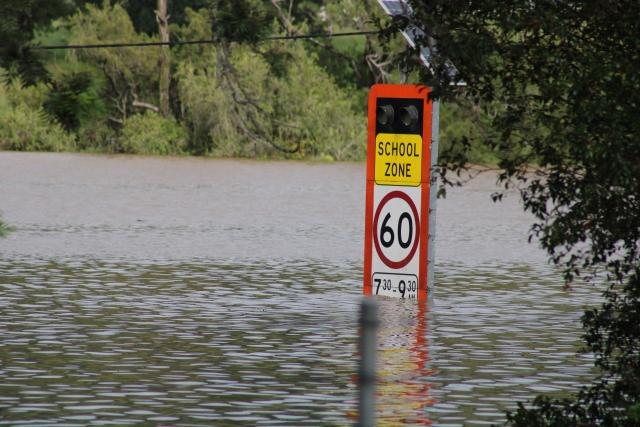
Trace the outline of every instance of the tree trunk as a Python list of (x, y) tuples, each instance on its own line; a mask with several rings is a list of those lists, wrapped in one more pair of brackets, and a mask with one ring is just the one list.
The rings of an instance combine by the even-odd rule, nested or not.
[[(160, 72), (159, 81), (159, 98), (160, 112), (165, 117), (169, 115), (169, 100), (170, 74), (170, 46), (166, 45), (160, 47), (160, 54), (158, 63)], [(169, 16), (167, 13), (167, 8), (168, 0), (157, 0), (157, 9), (155, 12), (157, 22), (158, 22), (161, 41), (167, 43), (170, 41), (169, 25)]]

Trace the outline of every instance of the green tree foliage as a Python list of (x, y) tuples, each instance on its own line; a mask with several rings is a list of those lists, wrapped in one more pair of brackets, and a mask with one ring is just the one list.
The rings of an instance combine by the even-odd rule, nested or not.
[[(587, 347), (595, 353), (602, 377), (572, 400), (538, 399), (532, 409), (522, 407), (508, 418), (513, 425), (638, 425), (637, 413), (640, 400), (640, 332), (637, 325), (640, 226), (640, 143), (640, 72), (640, 3), (633, 1), (587, 1), (583, 2), (527, 1), (454, 2), (437, 0), (428, 2), (414, 2), (417, 23), (425, 28), (438, 44), (440, 55), (435, 59), (436, 77), (427, 79), (446, 100), (459, 97), (484, 109), (491, 122), (492, 132), (466, 135), (451, 143), (455, 156), (443, 156), (442, 170), (463, 168), (471, 139), (490, 148), (504, 170), (499, 179), (506, 186), (516, 185), (520, 190), (525, 209), (536, 217), (532, 232), (555, 263), (563, 266), (567, 284), (580, 274), (597, 280), (596, 271), (604, 269), (610, 286), (605, 303), (600, 309), (588, 311), (583, 318)], [(443, 65), (445, 58), (450, 58), (468, 85), (464, 90), (451, 87)]]
[[(84, 150), (138, 153), (187, 153), (228, 156), (359, 159), (364, 158), (366, 81), (350, 82), (355, 75), (369, 68), (362, 55), (363, 43), (340, 41), (260, 42), (267, 34), (300, 34), (312, 31), (337, 31), (358, 29), (365, 24), (368, 13), (353, 0), (336, 0), (336, 7), (326, 9), (324, 2), (311, 0), (290, 3), (255, 0), (232, 1), (204, 0), (192, 4), (200, 9), (183, 8), (185, 1), (170, 1), (172, 38), (176, 40), (217, 40), (216, 44), (175, 46), (171, 50), (171, 113), (166, 121), (159, 120), (153, 112), (158, 112), (158, 48), (112, 48), (41, 52), (48, 76), (46, 85), (39, 85), (43, 99), (30, 113), (42, 110), (38, 123), (64, 128), (64, 134), (78, 140), (73, 147)], [(96, 44), (100, 43), (157, 41), (156, 29), (148, 18), (156, 6), (155, 1), (126, 2), (103, 0), (79, 1), (74, 14), (36, 32), (33, 43)], [(154, 124), (160, 126), (171, 136), (156, 143), (135, 133)], [(4, 143), (3, 148), (22, 149), (62, 149), (48, 144), (26, 144)], [(355, 21), (344, 17), (345, 12), (357, 14)], [(187, 141), (180, 137), (180, 127), (186, 131)]]
[[(355, 88), (365, 89), (364, 94), (374, 81), (382, 82), (384, 78), (374, 64), (375, 62), (383, 63), (385, 54), (374, 36), (367, 37), (339, 38), (328, 40), (319, 40), (309, 46), (318, 56), (319, 62), (336, 80), (340, 85), (351, 90)], [(340, 0), (332, 2), (327, 2), (321, 6), (317, 12), (319, 19), (306, 24), (313, 27), (321, 26), (312, 30), (318, 32), (362, 31), (371, 29), (371, 20), (378, 17), (381, 13), (379, 7), (372, 8), (368, 1), (350, 0)], [(358, 100), (361, 105), (366, 106), (366, 97)], [(389, 71), (383, 66), (384, 73)]]
[[(131, 19), (136, 30), (151, 35), (157, 33), (158, 29), (158, 25), (154, 11), (157, 9), (157, 0), (137, 0), (133, 1), (126, 1), (123, 5)], [(170, 16), (170, 22), (179, 25), (184, 25), (187, 19), (186, 14), (186, 8), (199, 9), (208, 5), (208, 0), (170, 0), (168, 3), (168, 13)], [(96, 0), (97, 4), (101, 2)]]
[(48, 115), (43, 107), (46, 97), (47, 87), (42, 83), (25, 87), (19, 77), (15, 77), (7, 82), (0, 82), (0, 149), (31, 151), (61, 151), (73, 149), (75, 145), (75, 137), (64, 130), (61, 125)]
[[(301, 45), (281, 45), (291, 57), (292, 65), (284, 76), (276, 77), (270, 72), (270, 66), (260, 54), (243, 45), (232, 45), (227, 52), (211, 47), (208, 55), (209, 61), (199, 67), (194, 64), (185, 64), (178, 71), (180, 98), (182, 102), (183, 116), (190, 128), (194, 150), (223, 156), (241, 156), (292, 155), (299, 157), (320, 157), (336, 159), (362, 158), (365, 134), (364, 117), (353, 112), (348, 98), (306, 52)], [(201, 63), (203, 58), (199, 57), (196, 61)]]
[(116, 150), (120, 152), (135, 154), (181, 154), (186, 146), (187, 135), (183, 128), (175, 122), (174, 118), (166, 118), (152, 111), (148, 111), (143, 114), (136, 114), (126, 119), (123, 128), (119, 144)]
[[(278, 133), (278, 139), (284, 141), (298, 139), (301, 143), (301, 155), (306, 156), (316, 156), (339, 160), (364, 158), (365, 152), (366, 129), (364, 125), (366, 118), (364, 114), (355, 114), (352, 110), (352, 105), (348, 91), (341, 90), (330, 75), (319, 66), (315, 57), (311, 55), (299, 44), (284, 44), (280, 46), (290, 51), (291, 61), (286, 76), (273, 82), (274, 105), (273, 109), (277, 114), (274, 124)], [(285, 120), (289, 127), (278, 126), (280, 120)]]
[(46, 76), (46, 70), (28, 45), (34, 35), (35, 29), (48, 25), (54, 18), (62, 16), (72, 11), (73, 3), (67, 0), (3, 0), (0, 4), (0, 60), (0, 67), (8, 71), (10, 77), (20, 76), (27, 84), (32, 84)]
[(465, 165), (469, 163), (476, 165), (495, 165), (499, 162), (499, 158), (491, 146), (480, 143), (485, 140), (498, 137), (496, 131), (492, 125), (492, 118), (496, 112), (487, 109), (483, 109), (463, 97), (452, 102), (445, 102), (440, 105), (440, 151), (446, 153), (447, 161)]
[(213, 32), (216, 39), (228, 42), (240, 42), (255, 43), (259, 41), (269, 32), (273, 19), (273, 11), (268, 2), (261, 0), (208, 0), (208, 6), (207, 7), (211, 14)]
[[(269, 30), (272, 18), (272, 9), (269, 2), (258, 0), (170, 0), (167, 5), (171, 23), (179, 26), (184, 25), (188, 22), (188, 15), (187, 10), (195, 10), (206, 9), (214, 13), (216, 21), (209, 24), (220, 38), (230, 41), (256, 41), (264, 32)], [(154, 12), (157, 6), (157, 0), (137, 0), (122, 2), (121, 5), (131, 18), (136, 31), (152, 35), (156, 33), (158, 26)], [(88, 3), (100, 6), (104, 0), (92, 0)]]
[[(70, 53), (70, 60), (84, 63), (101, 71), (106, 84), (105, 92), (112, 121), (122, 124), (127, 117), (151, 104), (157, 100), (157, 68), (158, 48), (133, 48), (105, 49), (82, 49)], [(151, 41), (152, 37), (136, 32), (129, 16), (122, 6), (105, 1), (101, 7), (88, 4), (85, 11), (76, 13), (69, 21), (71, 33), (68, 43), (75, 44), (94, 44), (112, 42), (136, 42)]]
[(85, 125), (99, 117), (104, 113), (105, 107), (101, 95), (101, 88), (90, 71), (80, 71), (61, 76), (61, 80), (53, 80), (51, 83), (51, 89), (44, 104), (45, 110), (59, 122), (67, 131), (77, 130), (83, 125)]
[[(176, 74), (183, 118), (189, 129), (193, 151), (224, 156), (249, 156), (292, 155), (296, 157), (322, 157), (336, 159), (361, 158), (363, 154), (364, 128), (364, 116), (354, 112), (348, 96), (316, 62), (316, 57), (308, 52), (301, 43), (282, 42), (256, 47), (247, 44), (225, 43), (215, 46), (182, 47), (176, 50), (179, 65)], [(209, 17), (211, 12), (205, 10), (199, 12), (189, 11), (189, 25), (173, 30), (180, 37), (190, 34), (194, 37), (207, 38), (212, 36)], [(280, 68), (281, 62), (286, 60), (287, 66)]]

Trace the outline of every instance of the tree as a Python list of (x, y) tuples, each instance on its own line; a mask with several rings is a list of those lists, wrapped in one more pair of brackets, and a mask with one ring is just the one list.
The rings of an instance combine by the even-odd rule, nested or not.
[[(363, 116), (352, 110), (351, 99), (317, 63), (315, 55), (309, 53), (303, 44), (282, 41), (267, 44), (221, 43), (214, 46), (180, 46), (175, 49), (177, 93), (181, 103), (181, 116), (190, 133), (191, 151), (198, 153), (207, 153), (220, 156), (293, 156), (297, 158), (311, 156), (343, 160), (363, 157), (362, 142), (364, 129), (357, 124), (362, 122)], [(189, 11), (189, 26), (174, 28), (176, 37), (209, 39), (213, 37), (210, 10)], [(273, 62), (274, 58), (286, 58), (287, 66), (282, 69)]]
[(271, 31), (271, 24), (275, 18), (273, 12), (266, 1), (258, 0), (205, 0), (204, 8), (210, 12), (212, 18), (211, 27), (213, 32), (214, 38), (224, 43), (237, 42), (241, 42), (254, 44), (258, 42)]
[[(596, 282), (605, 275), (608, 288), (602, 308), (587, 311), (583, 318), (587, 348), (594, 352), (601, 375), (594, 383), (569, 400), (536, 399), (533, 409), (519, 408), (508, 420), (515, 425), (639, 425), (640, 417), (640, 251), (640, 70), (640, 4), (636, 1), (512, 1), (452, 2), (448, 0), (411, 1), (415, 14), (413, 20), (437, 43), (438, 51), (434, 58), (435, 77), (424, 76), (424, 81), (435, 88), (435, 96), (448, 100), (461, 99), (491, 113), (493, 132), (476, 135), (462, 135), (441, 158), (440, 171), (445, 182), (451, 182), (449, 171), (459, 171), (465, 167), (468, 149), (475, 138), (493, 150), (502, 169), (499, 180), (504, 187), (518, 187), (526, 211), (535, 215), (530, 237), (537, 238), (554, 263), (562, 266), (567, 287), (580, 276)], [(451, 86), (445, 67), (445, 57), (453, 62), (468, 85), (465, 89)], [(408, 24), (395, 21), (391, 29)]]
[[(158, 28), (158, 24), (155, 12), (158, 8), (157, 0), (137, 0), (133, 1), (122, 2), (122, 5), (126, 10), (130, 17), (137, 32), (142, 32), (151, 35), (157, 33)], [(206, 6), (209, 0), (170, 0), (167, 5), (167, 13), (171, 18), (171, 22), (175, 24), (182, 25), (187, 22), (187, 17), (185, 10), (189, 8), (196, 10)], [(98, 6), (102, 4), (103, 0), (88, 0)]]
[(29, 48), (28, 44), (31, 40), (37, 28), (46, 26), (54, 19), (72, 12), (72, 2), (65, 0), (3, 0), (0, 4), (0, 39), (2, 43), (0, 47), (0, 67), (9, 71), (9, 76), (14, 77), (20, 75), (26, 84), (33, 84), (36, 80), (46, 78), (46, 72), (42, 64)]
[[(121, 126), (129, 116), (146, 108), (158, 112), (160, 108), (150, 103), (158, 97), (158, 54), (156, 48), (136, 49), (132, 48), (112, 49), (81, 49), (70, 53), (69, 61), (74, 60), (99, 70), (106, 82), (110, 114), (108, 120)], [(105, 2), (102, 8), (87, 4), (85, 10), (77, 13), (69, 19), (70, 36), (69, 44), (95, 44), (111, 42), (136, 42), (157, 41), (149, 36), (136, 33), (130, 18), (122, 6)]]
[[(159, 81), (159, 91), (160, 111), (165, 118), (169, 115), (169, 90), (171, 77), (170, 72), (170, 55), (169, 46), (162, 46), (161, 49), (158, 63), (159, 63), (160, 72)], [(167, 12), (168, 0), (158, 0), (157, 3), (156, 17), (162, 42), (166, 43), (170, 41), (169, 24), (169, 16)]]

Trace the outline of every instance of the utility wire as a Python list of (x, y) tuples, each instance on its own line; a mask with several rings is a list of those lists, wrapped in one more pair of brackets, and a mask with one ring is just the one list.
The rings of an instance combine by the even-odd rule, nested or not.
[[(169, 46), (205, 44), (216, 44), (220, 41), (208, 39), (208, 40), (177, 41), (161, 42), (143, 42), (121, 43), (88, 44), (66, 45), (56, 45), (34, 46), (31, 47), (32, 50), (51, 50), (74, 49), (114, 48), (127, 47)], [(294, 40), (301, 39), (324, 38), (370, 35), (379, 34), (379, 31), (371, 30), (369, 31), (360, 31), (333, 33), (322, 33), (298, 35), (276, 36), (270, 36), (266, 37), (261, 41)]]

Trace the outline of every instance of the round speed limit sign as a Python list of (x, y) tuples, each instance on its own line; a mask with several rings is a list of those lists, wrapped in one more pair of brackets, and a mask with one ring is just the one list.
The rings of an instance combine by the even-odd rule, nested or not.
[(398, 269), (405, 267), (413, 258), (418, 248), (420, 233), (420, 224), (418, 211), (412, 199), (404, 191), (396, 190), (386, 194), (378, 204), (373, 221), (373, 238), (376, 252), (382, 262), (389, 268)]

